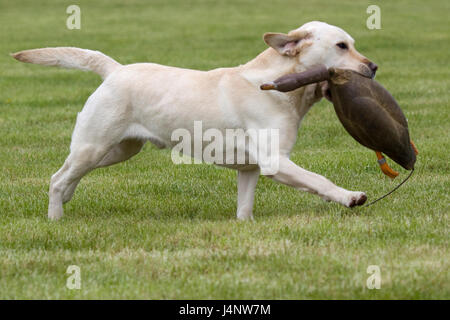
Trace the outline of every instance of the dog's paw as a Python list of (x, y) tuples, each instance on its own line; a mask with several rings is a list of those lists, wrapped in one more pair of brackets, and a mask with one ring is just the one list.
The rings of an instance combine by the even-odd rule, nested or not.
[(59, 220), (63, 215), (63, 210), (62, 205), (58, 206), (49, 206), (48, 213), (48, 218), (51, 220)]
[(363, 192), (352, 192), (352, 193), (349, 197), (349, 198), (348, 202), (346, 206), (350, 208), (352, 208), (356, 206), (360, 206), (364, 204), (366, 202), (367, 198), (366, 194)]
[(254, 219), (252, 214), (238, 214), (237, 217), (238, 220), (243, 221), (250, 221), (254, 220)]

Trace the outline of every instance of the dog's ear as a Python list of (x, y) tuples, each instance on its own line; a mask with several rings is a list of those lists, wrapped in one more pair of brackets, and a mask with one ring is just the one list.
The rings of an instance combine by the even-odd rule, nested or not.
[(300, 42), (308, 37), (309, 33), (305, 32), (301, 32), (297, 30), (293, 30), (289, 34), (277, 33), (265, 33), (263, 37), (265, 43), (276, 50), (282, 55), (293, 57), (297, 55), (301, 50), (302, 46), (301, 46)]

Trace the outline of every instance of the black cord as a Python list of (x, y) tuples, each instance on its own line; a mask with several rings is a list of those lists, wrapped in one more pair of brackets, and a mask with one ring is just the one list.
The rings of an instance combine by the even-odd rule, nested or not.
[(398, 185), (388, 193), (377, 199), (364, 206), (365, 207), (367, 207), (375, 203), (391, 194), (395, 191), (401, 186), (410, 178), (414, 171), (414, 169), (412, 169), (412, 170), (408, 176)]

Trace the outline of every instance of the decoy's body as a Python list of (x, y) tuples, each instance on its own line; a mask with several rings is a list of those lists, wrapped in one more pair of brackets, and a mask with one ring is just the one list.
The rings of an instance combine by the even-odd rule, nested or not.
[(393, 179), (398, 174), (389, 167), (381, 153), (383, 152), (405, 169), (410, 170), (414, 168), (417, 151), (409, 136), (408, 123), (402, 111), (393, 97), (385, 88), (375, 81), (351, 70), (337, 69), (332, 68), (328, 69), (324, 66), (319, 66), (304, 72), (286, 75), (272, 82), (261, 85), (261, 89), (266, 90), (273, 89), (284, 92), (291, 91), (308, 84), (328, 80), (329, 88), (331, 92), (331, 99), (338, 117), (344, 127), (353, 138), (366, 147), (375, 151), (382, 171)]

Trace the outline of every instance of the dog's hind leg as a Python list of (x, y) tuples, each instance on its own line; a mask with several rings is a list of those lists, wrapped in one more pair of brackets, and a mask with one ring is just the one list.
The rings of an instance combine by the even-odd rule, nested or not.
[(72, 197), (77, 185), (82, 177), (94, 169), (100, 166), (104, 166), (125, 160), (126, 156), (131, 157), (130, 153), (134, 154), (130, 150), (134, 148), (128, 148), (126, 143), (120, 145), (129, 122), (128, 114), (126, 111), (126, 105), (115, 97), (115, 93), (106, 86), (104, 82), (88, 99), (82, 111), (78, 115), (74, 131), (72, 135), (71, 151), (64, 164), (59, 171), (52, 176), (50, 183), (48, 217), (52, 219), (57, 219), (61, 217), (63, 213), (62, 205)]
[(122, 141), (117, 145), (112, 148), (100, 162), (97, 166), (97, 168), (104, 167), (116, 164), (125, 161), (129, 159), (141, 151), (142, 148), (145, 143), (145, 140), (137, 139), (127, 139)]
[[(106, 167), (112, 165), (125, 161), (129, 159), (141, 151), (142, 148), (145, 143), (145, 140), (137, 139), (126, 139), (121, 142), (112, 148), (95, 167), (96, 168)], [(77, 186), (81, 179), (81, 177), (71, 183), (65, 191), (63, 197), (63, 203), (70, 201), (74, 193)]]
[(63, 206), (64, 195), (74, 182), (76, 188), (76, 183), (85, 175), (96, 167), (101, 160), (105, 157), (110, 148), (99, 145), (86, 144), (73, 149), (60, 170), (52, 176), (49, 191), (49, 200), (48, 217), (51, 219), (58, 219), (62, 217), (63, 213)]
[(76, 188), (78, 185), (81, 179), (81, 178), (71, 183), (65, 191), (63, 197), (63, 204), (64, 204), (70, 201), (72, 198)]

